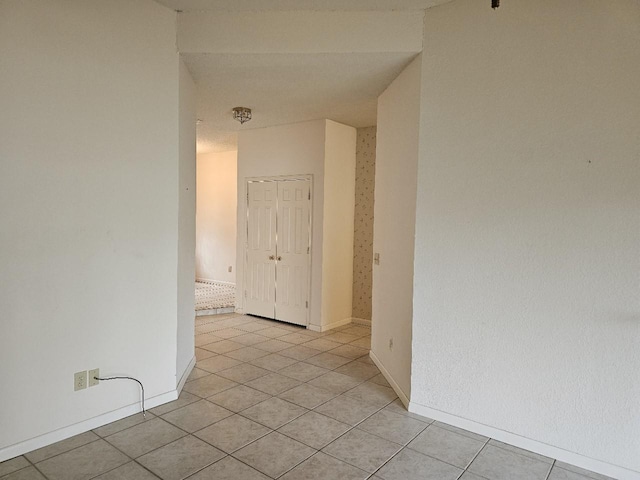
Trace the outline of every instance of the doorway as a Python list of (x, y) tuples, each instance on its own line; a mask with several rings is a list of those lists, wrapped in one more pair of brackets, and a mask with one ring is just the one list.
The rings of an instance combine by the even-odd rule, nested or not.
[(245, 309), (246, 313), (305, 326), (309, 323), (308, 315), (309, 307), (311, 242), (311, 178), (302, 176), (290, 177), (255, 179), (247, 180), (247, 240), (245, 250), (245, 256), (247, 277), (245, 294)]

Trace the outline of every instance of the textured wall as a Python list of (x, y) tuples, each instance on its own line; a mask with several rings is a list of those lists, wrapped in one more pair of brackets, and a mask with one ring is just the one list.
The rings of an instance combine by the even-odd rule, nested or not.
[(355, 207), (354, 238), (353, 280), (353, 317), (371, 320), (371, 308), (373, 240), (374, 197), (375, 183), (376, 137), (376, 126), (357, 129), (356, 164)]

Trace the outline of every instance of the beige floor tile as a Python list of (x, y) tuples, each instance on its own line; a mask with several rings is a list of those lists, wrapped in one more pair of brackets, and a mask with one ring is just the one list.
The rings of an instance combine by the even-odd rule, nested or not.
[(379, 385), (390, 387), (390, 385), (382, 373), (380, 373), (375, 376), (368, 380)]
[(341, 395), (314, 409), (316, 412), (321, 413), (342, 422), (353, 426), (359, 423), (379, 410), (379, 408), (362, 402), (354, 398), (345, 395)]
[(325, 480), (329, 479), (350, 480), (363, 480), (369, 477), (369, 473), (359, 469), (326, 454), (319, 452), (305, 461), (283, 476), (281, 480)]
[(538, 460), (487, 444), (474, 460), (468, 468), (470, 472), (492, 480), (511, 480), (515, 478), (522, 480), (546, 480), (552, 466), (549, 463)]
[(270, 480), (267, 476), (232, 457), (226, 457), (192, 476), (188, 480)]
[(294, 467), (315, 453), (315, 450), (303, 444), (276, 432), (272, 433), (264, 437), (234, 453), (233, 456), (245, 463), (269, 476), (276, 478)]
[(95, 429), (92, 431), (102, 437), (106, 437), (114, 434), (136, 425), (153, 420), (156, 416), (148, 410), (145, 415), (138, 413)]
[(275, 373), (270, 374), (246, 383), (247, 386), (264, 392), (273, 395), (277, 395), (300, 384), (297, 380)]
[(145, 468), (134, 462), (130, 462), (95, 478), (94, 480), (156, 480), (159, 478), (147, 470)]
[(186, 383), (184, 387), (184, 391), (205, 398), (238, 385), (237, 383), (214, 374), (194, 380)]
[(264, 356), (269, 355), (269, 352), (251, 347), (247, 346), (247, 347), (242, 348), (225, 353), (225, 355), (231, 358), (245, 362), (248, 362)]
[(211, 373), (216, 373), (223, 370), (233, 367), (242, 363), (239, 361), (224, 355), (218, 355), (218, 356), (206, 359), (198, 363), (198, 368), (207, 371)]
[(343, 332), (334, 333), (323, 338), (323, 340), (331, 341), (343, 344), (347, 344), (362, 337), (355, 335), (351, 335)]
[(353, 397), (377, 407), (384, 407), (398, 397), (397, 396), (394, 390), (388, 387), (386, 387), (369, 382), (365, 382), (346, 392), (345, 394)]
[(273, 430), (240, 415), (234, 415), (195, 433), (196, 436), (219, 449), (227, 453), (231, 453), (239, 449), (271, 432)]
[(155, 415), (162, 415), (190, 404), (199, 401), (200, 397), (189, 393), (185, 391), (182, 391), (178, 399), (159, 406), (154, 408), (149, 411)]
[(191, 372), (187, 378), (187, 381), (196, 380), (194, 379), (200, 378), (204, 376), (206, 376), (210, 374), (210, 372), (205, 371), (198, 368), (194, 367)]
[(491, 445), (523, 455), (538, 460), (551, 464), (555, 461), (548, 457), (526, 450), (492, 439), (490, 439), (488, 443)]
[(358, 425), (358, 428), (381, 437), (398, 444), (406, 445), (428, 426), (428, 424), (412, 418), (394, 413), (383, 409), (368, 418)]
[(310, 340), (309, 336), (296, 332), (289, 332), (288, 334), (278, 338), (281, 340), (292, 344), (299, 344), (307, 342)]
[(321, 388), (305, 383), (279, 394), (279, 397), (290, 402), (309, 409), (312, 409), (322, 404), (335, 397), (337, 394)]
[(309, 411), (307, 409), (278, 398), (273, 397), (243, 411), (242, 410), (241, 415), (252, 420), (268, 427), (272, 429), (276, 429)]
[(215, 352), (207, 350), (203, 348), (195, 348), (195, 353), (196, 359), (198, 362), (203, 360), (217, 355)]
[(126, 454), (133, 458), (138, 457), (178, 439), (186, 435), (184, 431), (159, 418), (155, 418), (147, 422), (135, 426), (117, 433), (106, 438), (107, 441)]
[(276, 339), (272, 339), (265, 342), (259, 343), (255, 345), (255, 349), (256, 348), (267, 351), (273, 353), (281, 351), (291, 347), (292, 344)]
[(343, 330), (342, 329), (342, 333), (353, 335), (360, 337), (370, 337), (371, 335), (371, 329), (366, 327), (360, 326), (350, 326), (350, 327)]
[(35, 464), (36, 463), (59, 454), (69, 451), (81, 446), (97, 440), (100, 438), (96, 433), (89, 431), (55, 443), (28, 453), (24, 455), (28, 460)]
[(315, 449), (321, 449), (349, 430), (351, 426), (328, 417), (314, 412), (308, 412), (280, 428), (278, 431)]
[(224, 453), (205, 442), (192, 436), (187, 436), (143, 456), (136, 460), (164, 480), (181, 480), (224, 457)]
[(24, 456), (19, 456), (14, 458), (0, 463), (0, 477), (4, 476), (24, 468), (30, 466), (30, 464)]
[(390, 442), (381, 438), (358, 429), (354, 428), (333, 442), (323, 449), (324, 452), (368, 472), (373, 473), (381, 466), (401, 449), (401, 445)]
[(358, 359), (363, 356), (368, 355), (368, 351), (362, 348), (346, 344), (344, 344), (336, 348), (329, 351), (329, 353), (347, 358), (353, 360)]
[(239, 385), (212, 396), (207, 399), (217, 404), (234, 412), (239, 412), (264, 401), (272, 397), (270, 395), (265, 393), (243, 385)]
[(488, 442), (489, 438), (469, 431), (464, 429), (460, 428), (441, 422), (434, 422), (434, 426), (445, 429), (476, 440), (483, 442)]
[(613, 480), (612, 478), (571, 465), (557, 460), (554, 464), (554, 468), (559, 468), (563, 470), (582, 475), (594, 480)]
[(371, 341), (369, 337), (364, 337), (356, 340), (350, 343), (352, 345), (363, 348), (369, 350), (371, 349)]
[(329, 372), (327, 369), (303, 362), (298, 362), (277, 372), (284, 375), (302, 382), (307, 382)]
[(379, 374), (380, 374), (380, 370), (374, 365), (370, 365), (360, 362), (354, 361), (335, 369), (335, 372), (351, 376), (358, 379), (362, 381), (366, 381)]
[(365, 355), (356, 359), (357, 361), (373, 365), (375, 364), (371, 358), (369, 354)]
[(352, 361), (348, 358), (347, 358), (329, 353), (328, 352), (324, 352), (314, 356), (306, 359), (305, 362), (311, 364), (324, 368), (331, 370), (335, 369)]
[(411, 450), (405, 449), (397, 455), (381, 468), (377, 475), (386, 480), (455, 480), (459, 478), (462, 470), (446, 463)]
[[(126, 456), (104, 440), (98, 440), (40, 462), (35, 466), (50, 480), (82, 480), (91, 478), (115, 468), (130, 461)], [(147, 426), (153, 422), (149, 422), (132, 428), (133, 429)]]
[(238, 383), (245, 383), (271, 373), (270, 371), (247, 363), (243, 363), (231, 368), (218, 372), (219, 376), (232, 380)]
[(217, 330), (215, 331), (215, 335), (222, 338), (226, 339), (230, 339), (245, 334), (244, 330), (240, 330), (235, 328), (223, 328), (225, 329)]
[(329, 372), (309, 381), (310, 384), (333, 392), (337, 394), (340, 394), (352, 389), (363, 382), (353, 377), (334, 372)]
[(204, 345), (214, 343), (223, 340), (223, 338), (217, 336), (213, 333), (204, 333), (206, 334), (195, 335), (195, 346), (200, 347)]
[(200, 348), (217, 354), (223, 354), (242, 348), (246, 345), (230, 340), (223, 340), (221, 341), (204, 345)]
[(409, 412), (406, 408), (402, 403), (400, 399), (396, 399), (396, 400), (385, 407), (384, 409), (398, 414), (414, 418), (423, 422), (430, 424), (434, 422), (434, 420), (414, 413)]
[(278, 354), (301, 361), (322, 353), (320, 350), (315, 349), (307, 347), (303, 345), (297, 345), (280, 351)]
[(191, 433), (206, 427), (227, 417), (234, 413), (207, 400), (202, 400), (168, 413), (162, 416), (163, 419), (184, 430)]
[(260, 334), (250, 333), (246, 333), (239, 336), (234, 337), (232, 341), (248, 346), (267, 341), (270, 337), (268, 338)]
[(254, 322), (250, 322), (234, 327), (234, 328), (248, 332), (252, 333), (254, 332), (258, 332), (267, 328), (270, 328), (270, 326)]
[(2, 480), (47, 480), (33, 465), (28, 467), (24, 468), (2, 477)]
[(276, 353), (273, 353), (251, 361), (250, 363), (252, 364), (271, 371), (276, 372), (293, 364), (298, 362), (296, 360), (285, 356), (280, 355)]
[(305, 343), (304, 346), (322, 351), (327, 351), (339, 347), (341, 343), (330, 341), (323, 338), (318, 338)]
[(271, 338), (277, 338), (291, 333), (289, 330), (277, 327), (271, 327), (260, 331), (260, 335)]

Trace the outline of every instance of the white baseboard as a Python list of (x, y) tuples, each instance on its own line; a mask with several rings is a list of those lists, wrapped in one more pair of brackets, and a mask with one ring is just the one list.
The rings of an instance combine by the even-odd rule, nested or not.
[(370, 328), (371, 324), (371, 320), (369, 319), (365, 319), (354, 317), (352, 317), (351, 320), (352, 323), (358, 325), (369, 326)]
[(634, 471), (591, 458), (509, 432), (454, 415), (410, 401), (408, 408), (410, 412), (434, 419), (514, 446), (594, 472), (621, 480), (640, 480), (640, 472)]
[(396, 393), (404, 405), (407, 409), (409, 404), (409, 399), (405, 392), (401, 389), (397, 383), (382, 363), (374, 353), (374, 352), (370, 350), (369, 355), (374, 363), (378, 368), (389, 384), (393, 389)]
[(333, 322), (329, 324), (323, 325), (317, 325), (309, 324), (307, 327), (308, 329), (313, 331), (322, 332), (336, 328), (351, 323), (351, 317), (347, 317), (347, 318)]
[(196, 363), (196, 359), (195, 354), (194, 356), (191, 360), (187, 366), (180, 379), (176, 387), (176, 391), (180, 394), (184, 386)]
[(236, 312), (235, 307), (222, 307), (222, 308), (203, 310), (198, 310), (195, 315), (196, 317), (203, 316), (216, 315), (221, 314), (234, 313)]
[[(43, 447), (102, 426), (113, 422), (142, 411), (140, 402), (135, 403), (72, 425), (32, 438), (4, 448), (0, 450), (0, 462), (7, 460)], [(163, 404), (177, 399), (180, 392), (176, 389), (150, 398), (145, 398), (145, 407), (147, 410)]]
[(237, 284), (234, 282), (230, 282), (218, 280), (209, 279), (205, 278), (196, 278), (195, 280), (196, 282), (207, 283), (219, 283), (227, 285), (231, 285), (235, 286)]

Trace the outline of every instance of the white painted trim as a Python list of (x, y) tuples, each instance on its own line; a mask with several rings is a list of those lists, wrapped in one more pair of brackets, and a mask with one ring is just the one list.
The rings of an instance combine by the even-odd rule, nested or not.
[(200, 310), (196, 311), (196, 317), (202, 316), (215, 315), (231, 313), (235, 313), (236, 312), (235, 307), (221, 307), (223, 308), (214, 309)]
[(306, 327), (310, 330), (318, 332), (322, 332), (336, 328), (351, 323), (351, 317), (347, 317), (347, 318), (333, 322), (329, 324), (319, 326), (317, 325), (310, 324)]
[(621, 480), (640, 480), (640, 472), (634, 471), (591, 458), (509, 432), (454, 415), (410, 401), (408, 408), (410, 412), (434, 419), (508, 444), (551, 458), (594, 472)]
[(237, 308), (237, 306), (235, 309), (235, 313), (242, 314), (244, 314), (244, 309), (240, 307), (241, 308)]
[(351, 320), (353, 324), (367, 326), (371, 326), (371, 320), (369, 319), (365, 319), (356, 317), (352, 317)]
[(220, 283), (220, 284), (236, 286), (236, 283), (232, 282), (223, 281), (196, 277), (196, 282), (207, 283), (209, 284), (214, 283)]
[[(135, 403), (118, 409), (89, 419), (21, 442), (4, 448), (0, 450), (0, 462), (7, 460), (43, 447), (102, 426), (140, 412), (141, 408), (140, 402)], [(180, 392), (176, 389), (150, 398), (145, 399), (145, 408), (148, 410), (155, 407), (177, 399)]]
[(195, 354), (194, 356), (191, 360), (187, 366), (180, 379), (176, 387), (176, 389), (178, 393), (178, 395), (180, 394), (184, 386), (196, 363), (196, 359)]
[(408, 408), (409, 402), (409, 398), (405, 393), (400, 387), (382, 363), (374, 353), (374, 352), (370, 350), (369, 355), (374, 363), (378, 368), (404, 405), (404, 406)]

